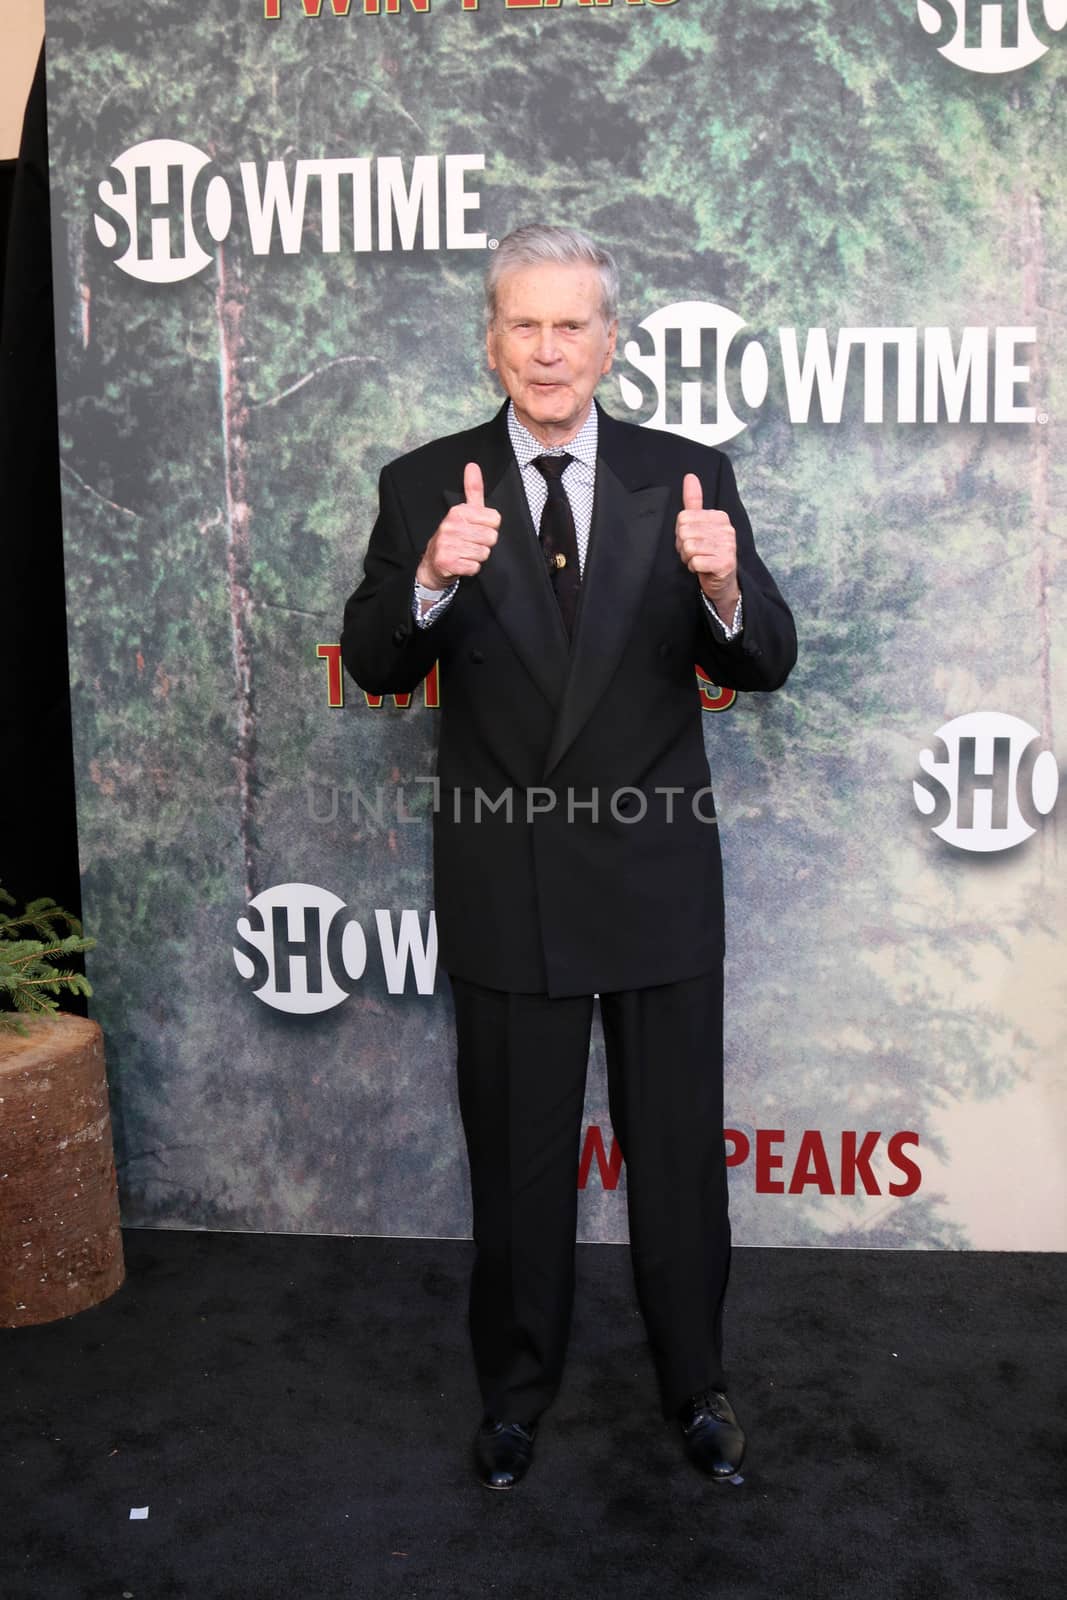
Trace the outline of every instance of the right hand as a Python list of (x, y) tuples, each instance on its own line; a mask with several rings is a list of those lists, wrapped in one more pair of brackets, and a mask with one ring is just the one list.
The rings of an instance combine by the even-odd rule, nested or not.
[(476, 575), (488, 557), (497, 539), (501, 520), (499, 512), (485, 506), (483, 477), (479, 466), (472, 462), (465, 465), (463, 479), (465, 501), (450, 508), (429, 542), (416, 572), (416, 581), (427, 588), (441, 590), (449, 588), (456, 578)]

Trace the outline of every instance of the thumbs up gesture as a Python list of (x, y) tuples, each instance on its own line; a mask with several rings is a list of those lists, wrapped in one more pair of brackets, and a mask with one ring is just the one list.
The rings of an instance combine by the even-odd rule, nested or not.
[(740, 590), (738, 582), (735, 529), (724, 511), (703, 508), (703, 494), (700, 479), (691, 472), (683, 477), (682, 497), (683, 507), (676, 520), (676, 547), (685, 566), (698, 577), (702, 591), (726, 623), (731, 622)]
[(499, 512), (485, 506), (483, 477), (479, 466), (471, 461), (464, 468), (464, 500), (450, 508), (428, 543), (416, 573), (416, 580), (427, 589), (447, 589), (456, 577), (476, 575), (489, 555), (496, 541), (501, 520)]

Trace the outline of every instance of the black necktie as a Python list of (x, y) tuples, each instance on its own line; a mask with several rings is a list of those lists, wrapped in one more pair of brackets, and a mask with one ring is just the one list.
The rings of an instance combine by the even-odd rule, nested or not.
[(540, 524), (539, 537), (555, 594), (568, 635), (572, 635), (581, 579), (576, 532), (571, 506), (562, 481), (562, 474), (574, 457), (565, 453), (539, 456), (531, 463), (545, 478), (548, 493)]

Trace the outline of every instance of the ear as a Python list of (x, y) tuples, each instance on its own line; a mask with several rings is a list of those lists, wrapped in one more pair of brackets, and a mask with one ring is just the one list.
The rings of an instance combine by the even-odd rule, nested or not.
[(496, 342), (494, 328), (490, 324), (486, 330), (486, 352), (489, 369), (495, 372), (497, 369), (497, 362), (495, 354), (495, 346)]

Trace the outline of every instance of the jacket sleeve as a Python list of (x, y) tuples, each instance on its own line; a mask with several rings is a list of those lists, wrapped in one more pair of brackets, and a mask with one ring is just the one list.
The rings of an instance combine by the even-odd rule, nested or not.
[(719, 475), (713, 498), (707, 502), (728, 513), (736, 533), (739, 583), (743, 602), (743, 626), (738, 637), (727, 641), (707, 611), (697, 584), (696, 607), (700, 614), (697, 661), (717, 686), (743, 691), (770, 691), (783, 685), (797, 657), (797, 635), (791, 612), (756, 550), (750, 523), (738, 492), (732, 466), (727, 456), (721, 456)]
[(412, 535), (405, 518), (392, 467), (384, 468), (379, 479), (379, 510), (366, 554), (363, 580), (345, 606), (341, 643), (342, 660), (349, 673), (365, 691), (375, 694), (411, 693), (426, 676), (437, 657), (441, 645), (440, 623), (419, 629), (412, 614), (415, 574), (430, 533), (420, 543)]

